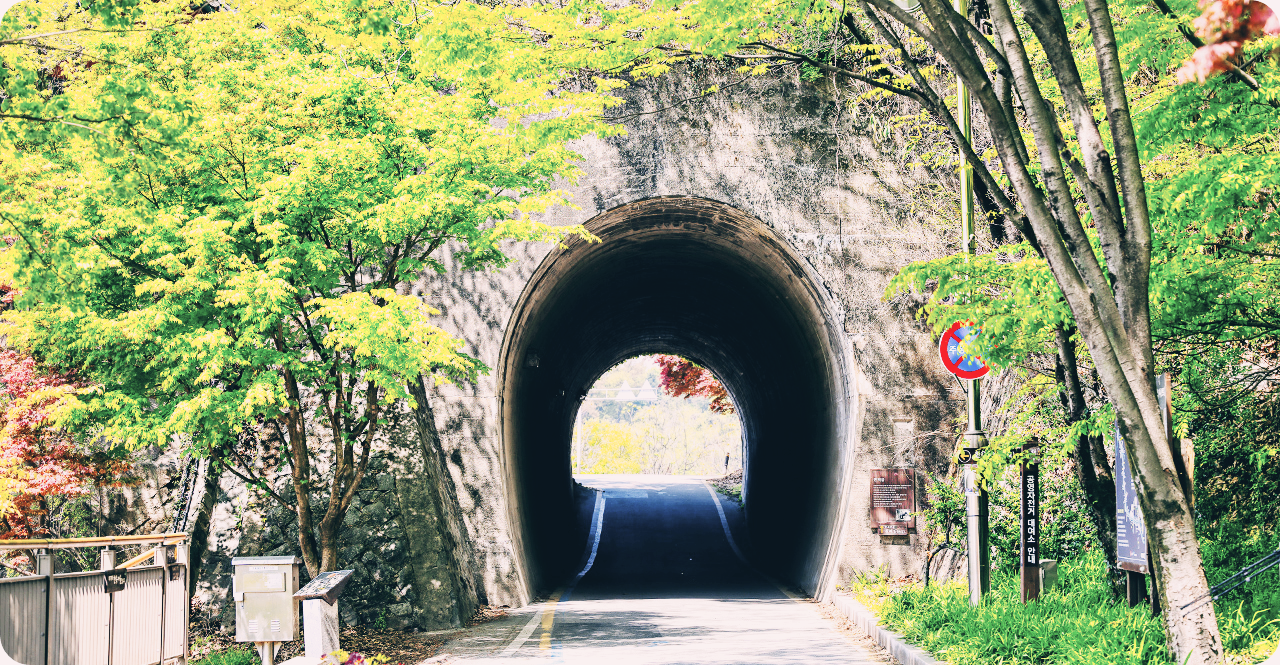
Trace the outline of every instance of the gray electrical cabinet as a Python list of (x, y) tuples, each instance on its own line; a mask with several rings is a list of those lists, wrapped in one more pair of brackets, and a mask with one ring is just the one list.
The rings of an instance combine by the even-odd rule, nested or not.
[(265, 557), (236, 557), (232, 560), (234, 571), (233, 586), (236, 620), (236, 641), (241, 642), (285, 642), (297, 639), (299, 632), (299, 603), (292, 595), (298, 591), (300, 558), (295, 556), (269, 556)]

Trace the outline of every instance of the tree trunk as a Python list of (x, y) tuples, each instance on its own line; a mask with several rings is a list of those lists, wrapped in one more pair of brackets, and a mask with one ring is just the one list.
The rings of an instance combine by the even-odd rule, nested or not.
[(201, 462), (204, 477), (195, 513), (187, 528), (190, 537), (189, 564), (189, 593), (195, 593), (204, 557), (207, 552), (212, 513), (216, 504), (220, 487), (221, 472), (215, 465), (206, 459)]
[[(1008, 0), (989, 0), (994, 45), (944, 0), (920, 0), (926, 22), (904, 11), (891, 0), (860, 0), (860, 5), (886, 43), (900, 54), (899, 64), (915, 83), (911, 94), (941, 118), (969, 164), (997, 198), (1002, 209), (1040, 249), (1072, 313), (1115, 412), (1134, 469), (1164, 607), (1169, 649), (1178, 663), (1217, 663), (1223, 650), (1211, 603), (1185, 616), (1180, 609), (1208, 592), (1188, 497), (1184, 495), (1156, 396), (1149, 307), (1149, 289), (1152, 231), (1138, 152), (1122, 76), (1118, 48), (1106, 0), (1084, 0), (1114, 152), (1114, 170), (1079, 73), (1061, 9), (1054, 0), (1024, 0), (1024, 17), (1045, 52), (1076, 133), (1079, 158), (1063, 139), (1059, 120), (1042, 90)], [(882, 11), (925, 40), (968, 86), (989, 127), (993, 146), (1017, 202), (1014, 206), (961, 131), (955, 119), (896, 34), (883, 23)], [(979, 51), (1010, 80), (1025, 113), (1025, 127), (1008, 115)], [(1076, 191), (1084, 198), (1106, 261), (1099, 262), (1077, 206)], [(1023, 145), (1023, 131), (1029, 129), (1033, 144)]]
[(310, 498), (311, 472), (309, 451), (307, 447), (305, 417), (303, 413), (300, 392), (291, 371), (286, 369), (283, 373), (286, 389), (290, 402), (290, 409), (280, 417), (286, 428), (290, 457), (291, 481), (296, 500), (295, 507), (298, 523), (298, 532), (300, 552), (309, 575), (313, 578), (321, 572), (321, 559), (316, 544)]

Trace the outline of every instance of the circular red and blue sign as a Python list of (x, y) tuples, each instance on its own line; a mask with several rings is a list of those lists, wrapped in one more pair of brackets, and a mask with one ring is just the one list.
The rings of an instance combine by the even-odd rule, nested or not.
[(942, 336), (939, 347), (941, 359), (946, 369), (961, 379), (978, 379), (990, 373), (990, 368), (980, 356), (974, 355), (966, 355), (961, 349), (961, 342), (979, 334), (982, 330), (972, 321), (956, 321)]

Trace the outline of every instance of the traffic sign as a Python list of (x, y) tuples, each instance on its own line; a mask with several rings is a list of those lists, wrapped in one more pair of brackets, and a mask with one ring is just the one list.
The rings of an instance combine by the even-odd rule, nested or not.
[(982, 331), (973, 321), (956, 321), (942, 336), (939, 347), (941, 359), (946, 369), (961, 379), (978, 379), (990, 373), (990, 366), (978, 355), (966, 355), (961, 348), (961, 342), (976, 336)]
[(982, 448), (968, 447), (964, 447), (958, 455), (958, 463), (963, 465), (972, 464), (976, 464), (981, 454)]

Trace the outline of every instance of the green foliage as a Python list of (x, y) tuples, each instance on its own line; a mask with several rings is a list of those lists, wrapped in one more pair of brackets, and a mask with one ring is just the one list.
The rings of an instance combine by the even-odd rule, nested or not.
[[(1193, 50), (1176, 30), (1176, 22), (1144, 2), (1115, 2), (1111, 6), (1129, 86), (1144, 164), (1155, 239), (1150, 287), (1153, 331), (1160, 365), (1179, 371), (1183, 357), (1275, 336), (1280, 325), (1280, 219), (1274, 198), (1279, 170), (1276, 138), (1280, 109), (1268, 102), (1280, 96), (1280, 72), (1269, 59), (1260, 60), (1254, 73), (1263, 90), (1256, 92), (1229, 77), (1219, 77), (1204, 85), (1173, 86), (1172, 73)], [(886, 291), (886, 297), (913, 291), (930, 296), (922, 314), (938, 333), (956, 320), (976, 320), (982, 323), (982, 335), (970, 348), (1001, 369), (1027, 365), (1030, 355), (1052, 353), (1054, 328), (1074, 329), (1074, 321), (1046, 265), (1025, 242), (992, 248), (971, 258), (960, 255), (911, 264), (894, 277)], [(1089, 48), (1087, 22), (1082, 19), (1083, 6), (1066, 7), (1067, 24), (1078, 26), (1072, 40), (1080, 50)], [(1031, 53), (1049, 99), (1058, 94), (1042, 51)], [(1087, 87), (1097, 85), (1096, 65), (1092, 58), (1078, 57)], [(1233, 359), (1220, 355), (1203, 359), (1214, 374)], [(1193, 2), (1174, 2), (1175, 9), (1187, 17), (1195, 13)], [(1064, 116), (1061, 126), (1069, 144), (1073, 130)], [(1092, 226), (1088, 228), (1096, 252), (1100, 252)]]
[(914, 585), (888, 593), (888, 587), (856, 581), (850, 585), (856, 597), (871, 606), (886, 627), (902, 634), (909, 641), (953, 665), (984, 665), (1003, 662), (1007, 665), (1078, 664), (1154, 665), (1168, 662), (1162, 625), (1144, 606), (1131, 609), (1112, 598), (1103, 557), (1095, 549), (1061, 564), (1059, 586), (1046, 592), (1038, 602), (1024, 605), (1020, 598), (1020, 582), (1016, 575), (994, 574), (992, 593), (976, 608), (969, 604), (967, 588), (962, 581), (926, 587)]
[(581, 439), (583, 452), (579, 453), (575, 450), (573, 465), (574, 473), (603, 474), (636, 474), (644, 472), (644, 452), (639, 441), (632, 434), (629, 428), (617, 424), (600, 422), (592, 422), (579, 425), (580, 433), (575, 431), (575, 436)]
[(194, 661), (192, 665), (257, 665), (260, 661), (257, 655), (250, 650), (237, 647), (222, 652), (214, 653), (200, 660)]
[[(1263, 659), (1275, 653), (1277, 639), (1280, 635), (1280, 619), (1272, 618), (1275, 610), (1261, 609), (1246, 613), (1247, 602), (1242, 601), (1232, 609), (1229, 603), (1219, 602), (1216, 607), (1225, 648), (1253, 659)], [(1225, 605), (1227, 611), (1221, 611)]]
[[(549, 183), (576, 173), (562, 139), (608, 129), (589, 114), (605, 102), (579, 93), (545, 100), (552, 78), (520, 85), (493, 64), (489, 80), (473, 70), (487, 54), (469, 50), (464, 67), (441, 44), (449, 22), (412, 16), (409, 4), (388, 8), (406, 23), (393, 35), (361, 34), (347, 18), (363, 6), (319, 2), (286, 8), (263, 3), (153, 32), (95, 38), (87, 42), (125, 62), (164, 62), (166, 69), (98, 64), (71, 85), (66, 105), (107, 96), (114, 86), (162, 86), (194, 120), (190, 129), (167, 137), (158, 153), (122, 157), (72, 136), (6, 155), (2, 172), (12, 191), (0, 213), (20, 239), (13, 258), (27, 308), (9, 316), (11, 342), (35, 350), (53, 366), (89, 369), (101, 387), (66, 405), (65, 423), (101, 427), (105, 436), (143, 446), (186, 434), (202, 447), (216, 445), (255, 418), (273, 418), (290, 403), (280, 373), (289, 372), (317, 391), (342, 392), (342, 378), (373, 384), (379, 400), (406, 399), (405, 380), (420, 373), (465, 380), (486, 368), (461, 352), (461, 344), (427, 322), (431, 309), (393, 289), (422, 270), (499, 268), (508, 261), (499, 244), (511, 240), (553, 241), (583, 230), (534, 224), (526, 215), (564, 201)], [(174, 4), (148, 10), (176, 22), (186, 5)], [(583, 108), (525, 124), (520, 118), (576, 106)], [(10, 46), (9, 58), (27, 63), (32, 53)]]
[(736, 416), (715, 414), (708, 411), (705, 405), (674, 397), (663, 397), (638, 408), (627, 420), (615, 421), (585, 417), (575, 426), (573, 463), (574, 473), (637, 473), (719, 475), (725, 473), (725, 455), (730, 455), (732, 468), (740, 467), (741, 449), (740, 426)]
[[(1255, 642), (1274, 642), (1280, 638), (1280, 571), (1273, 569), (1260, 575), (1215, 603), (1217, 613), (1231, 617), (1224, 627), (1224, 643), (1234, 651), (1246, 651), (1253, 648)], [(1220, 583), (1245, 566), (1280, 547), (1280, 538), (1270, 526), (1247, 528), (1236, 522), (1223, 521), (1217, 528), (1202, 530), (1200, 534), (1201, 553), (1209, 584)]]
[(740, 506), (744, 504), (743, 497), (743, 483), (736, 483), (721, 487), (723, 488), (718, 491), (737, 502)]
[[(1063, 560), (1078, 558), (1096, 547), (1095, 527), (1089, 518), (1085, 497), (1074, 474), (1063, 468), (1041, 473), (1041, 527), (1039, 548), (1041, 558)], [(990, 535), (993, 568), (1012, 574), (1017, 570), (1020, 535), (1019, 509), (1021, 496), (1017, 468), (1013, 466), (1000, 482), (993, 484), (990, 489)]]
[[(472, 5), (315, 0), (285, 5), (263, 0), (226, 12), (192, 16), (186, 2), (156, 2), (138, 10), (152, 28), (114, 32), (98, 15), (30, 3), (20, 9), (28, 36), (54, 32), (69, 20), (86, 31), (0, 43), (8, 77), (43, 71), (61, 78), (43, 90), (14, 80), (0, 106), (6, 141), (0, 141), (0, 222), (13, 239), (4, 259), (24, 296), (5, 317), (7, 342), (93, 385), (60, 402), (53, 415), (60, 426), (134, 447), (180, 443), (270, 490), (259, 461), (242, 459), (236, 445), (243, 436), (268, 438), (267, 451), (287, 449), (295, 479), (295, 503), (304, 526), (311, 523), (307, 492), (330, 497), (322, 529), (338, 528), (368, 464), (370, 446), (393, 402), (415, 402), (406, 386), (424, 376), (439, 381), (469, 381), (488, 369), (464, 350), (464, 343), (431, 324), (435, 312), (410, 286), (425, 271), (500, 269), (510, 243), (592, 239), (580, 226), (552, 227), (529, 216), (568, 201), (552, 184), (579, 173), (567, 139), (618, 132), (600, 118), (613, 99), (577, 82), (565, 63), (528, 37), (512, 42), (504, 18)], [(335, 457), (329, 479), (311, 477), (309, 443), (331, 438)], [(67, 124), (66, 118), (95, 118), (110, 111), (111, 122)], [(306, 528), (300, 536), (308, 566), (315, 567)], [(113, 98), (124, 107), (104, 110)]]
[[(1239, 529), (1246, 533), (1255, 529), (1268, 529), (1280, 522), (1280, 495), (1274, 489), (1280, 485), (1280, 430), (1275, 426), (1280, 420), (1280, 396), (1272, 394), (1247, 394), (1238, 400), (1215, 408), (1205, 407), (1196, 411), (1190, 425), (1196, 456), (1195, 490), (1198, 527), (1203, 534), (1226, 529)], [(1194, 397), (1187, 397), (1186, 402), (1194, 402)]]
[[(1203, 404), (1193, 395), (1183, 396), (1181, 405), (1194, 408), (1188, 427), (1194, 443), (1196, 467), (1195, 484), (1197, 527), (1208, 582), (1219, 583), (1250, 563), (1280, 547), (1274, 526), (1280, 519), (1280, 496), (1274, 489), (1280, 485), (1280, 441), (1280, 397), (1274, 394), (1247, 392), (1236, 399), (1216, 404)], [(1216, 603), (1223, 625), (1223, 638), (1233, 650), (1264, 649), (1280, 637), (1280, 571), (1272, 570), (1255, 578)], [(1232, 377), (1202, 377), (1209, 385), (1203, 390), (1210, 394), (1220, 393), (1213, 384)]]
[(929, 473), (926, 488), (926, 498), (923, 509), (916, 514), (922, 521), (923, 533), (927, 534), (929, 550), (945, 544), (962, 551), (967, 538), (966, 507), (965, 496), (961, 488), (959, 478), (938, 478)]
[[(1088, 517), (1086, 499), (1075, 476), (1064, 468), (1041, 473), (1041, 511), (1040, 558), (1062, 560), (1079, 556), (1097, 545), (1095, 527)], [(1004, 472), (993, 481), (988, 481), (991, 558), (993, 570), (1009, 574), (1017, 569), (1020, 546), (1020, 478), (1015, 467), (1004, 467)], [(949, 541), (954, 549), (963, 551), (966, 547), (965, 498), (957, 478), (949, 481), (931, 477), (927, 487), (927, 504), (920, 513), (929, 541), (929, 550)]]

